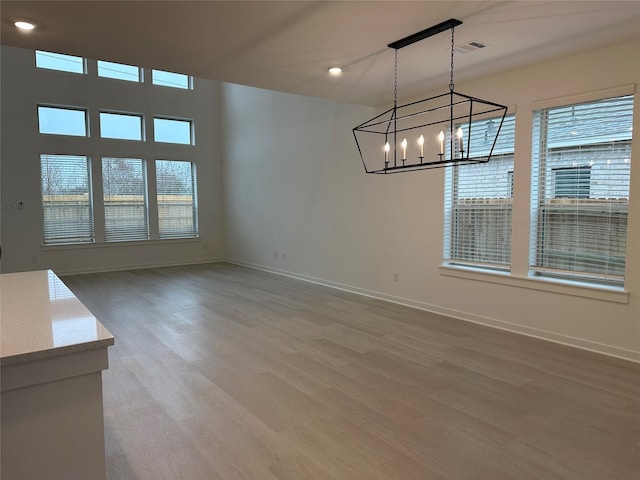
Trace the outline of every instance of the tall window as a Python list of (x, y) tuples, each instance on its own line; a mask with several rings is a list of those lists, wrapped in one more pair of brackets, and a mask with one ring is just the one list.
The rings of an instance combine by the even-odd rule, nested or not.
[(532, 271), (538, 275), (583, 280), (606, 284), (622, 284), (624, 280), (629, 197), (633, 103), (633, 95), (541, 110), (534, 113), (532, 192), (532, 222), (530, 264)]
[(43, 218), (44, 244), (78, 243), (89, 243), (94, 241), (94, 228), (92, 206), (90, 160), (84, 156), (58, 155), (41, 155), (41, 183)]
[[(486, 163), (459, 165), (445, 170), (445, 203), (444, 259), (446, 263), (504, 270), (509, 270), (511, 261), (511, 227), (512, 221), (513, 163), (515, 116), (507, 116), (504, 122), (490, 161)], [(490, 150), (499, 118), (472, 122), (471, 152), (477, 153), (477, 159), (486, 158)], [(467, 131), (468, 125), (462, 125), (463, 130)]]
[(195, 197), (195, 166), (192, 162), (181, 161), (160, 160), (156, 162), (157, 200), (159, 224), (159, 238), (192, 237), (197, 236), (197, 211)]
[(142, 159), (120, 158), (102, 158), (102, 165), (104, 201), (105, 229), (105, 240), (112, 241), (142, 240), (149, 239), (148, 224), (147, 196), (145, 163)]

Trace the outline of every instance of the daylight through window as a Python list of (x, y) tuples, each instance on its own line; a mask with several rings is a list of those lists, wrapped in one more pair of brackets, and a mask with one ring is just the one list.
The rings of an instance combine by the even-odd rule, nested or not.
[(536, 111), (534, 118), (534, 141), (532, 187), (531, 269), (538, 275), (592, 281), (605, 284), (623, 284), (626, 258), (627, 217), (628, 213), (633, 112), (633, 95)]

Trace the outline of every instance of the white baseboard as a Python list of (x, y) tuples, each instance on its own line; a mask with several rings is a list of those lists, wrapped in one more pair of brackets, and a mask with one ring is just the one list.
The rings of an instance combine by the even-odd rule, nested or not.
[(640, 352), (621, 348), (587, 340), (515, 324), (501, 320), (490, 318), (426, 303), (373, 291), (292, 272), (277, 269), (261, 265), (229, 259), (225, 262), (237, 265), (281, 275), (337, 289), (348, 292), (378, 299), (454, 318), (460, 320), (474, 323), (494, 328), (593, 352), (638, 363), (640, 363)]
[(226, 262), (227, 260), (218, 258), (212, 259), (199, 259), (186, 262), (184, 261), (168, 262), (148, 264), (140, 264), (116, 266), (105, 266), (95, 267), (64, 270), (60, 270), (54, 269), (55, 273), (59, 276), (96, 273), (133, 270), (155, 268), (189, 265)]

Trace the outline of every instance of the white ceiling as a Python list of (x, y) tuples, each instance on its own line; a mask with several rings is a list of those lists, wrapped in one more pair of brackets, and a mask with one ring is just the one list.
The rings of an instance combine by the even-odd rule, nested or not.
[[(455, 29), (455, 44), (476, 40), (490, 46), (474, 52), (455, 55), (455, 79), (460, 81), (519, 66), (593, 48), (640, 38), (640, 1), (376, 1), (70, 1), (4, 1), (0, 3), (2, 21), (1, 44), (80, 55), (87, 57), (162, 69), (268, 89), (355, 103), (378, 105), (390, 101), (393, 89), (393, 50), (385, 47), (389, 43), (451, 18), (462, 20), (463, 24)], [(450, 33), (442, 33), (399, 50), (399, 96), (410, 96), (449, 85)], [(30, 33), (18, 32), (12, 24), (17, 19), (29, 19), (39, 27)], [(327, 67), (341, 65), (345, 73), (338, 78), (327, 75)]]

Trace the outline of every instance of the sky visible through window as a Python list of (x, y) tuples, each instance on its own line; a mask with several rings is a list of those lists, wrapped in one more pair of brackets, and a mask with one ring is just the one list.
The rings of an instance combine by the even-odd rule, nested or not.
[(142, 117), (138, 115), (122, 114), (116, 113), (100, 112), (100, 133), (102, 138), (108, 138), (130, 140), (142, 140)]
[[(35, 55), (36, 67), (41, 68), (82, 74), (87, 73), (85, 67), (85, 58), (76, 56), (56, 53), (36, 50)], [(99, 77), (116, 79), (133, 82), (143, 82), (142, 69), (136, 66), (112, 62), (101, 60), (97, 60), (97, 73)], [(191, 77), (187, 75), (155, 69), (151, 71), (151, 84), (156, 85), (187, 90), (191, 88)]]
[(98, 76), (103, 77), (116, 79), (135, 82), (140, 82), (140, 67), (97, 60)]
[(56, 70), (82, 74), (85, 73), (84, 65), (84, 61), (82, 57), (68, 55), (42, 51), (35, 51), (36, 67), (40, 68)]
[(191, 122), (187, 120), (180, 120), (161, 118), (154, 118), (154, 141), (161, 142), (183, 144), (191, 144)]
[(59, 108), (55, 107), (38, 106), (39, 133), (76, 136), (87, 136), (86, 119), (86, 111), (78, 109)]
[(152, 70), (152, 82), (154, 85), (158, 85), (184, 89), (189, 89), (189, 76), (182, 74), (174, 73), (158, 70)]

